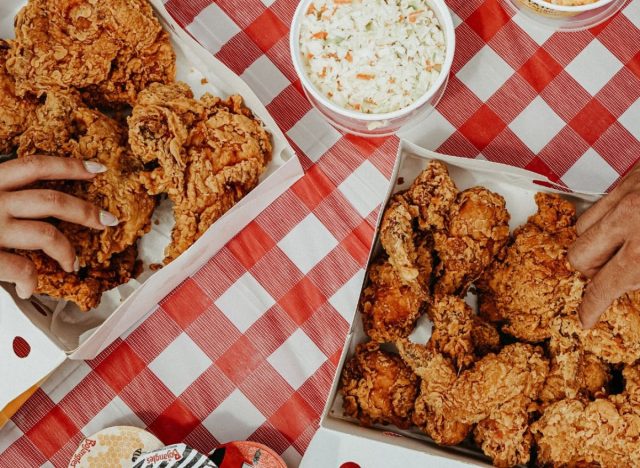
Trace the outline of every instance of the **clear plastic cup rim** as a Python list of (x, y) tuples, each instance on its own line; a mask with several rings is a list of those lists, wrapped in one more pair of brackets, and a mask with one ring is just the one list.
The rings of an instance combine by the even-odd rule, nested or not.
[(560, 12), (577, 13), (585, 12), (595, 10), (602, 7), (607, 5), (613, 2), (615, 0), (599, 0), (593, 3), (582, 5), (575, 6), (563, 5), (557, 5), (545, 0), (528, 0), (540, 6), (551, 10)]
[(295, 11), (290, 32), (290, 47), (292, 60), (296, 73), (300, 79), (303, 86), (317, 101), (330, 110), (342, 116), (362, 121), (372, 121), (391, 120), (406, 116), (427, 103), (438, 91), (444, 85), (452, 67), (455, 49), (455, 29), (450, 11), (443, 0), (430, 0), (435, 9), (445, 36), (446, 45), (445, 58), (441, 72), (436, 81), (424, 94), (410, 105), (392, 112), (382, 113), (366, 113), (349, 110), (339, 106), (330, 100), (314, 86), (308, 77), (301, 60), (299, 35), (301, 22), (308, 5), (314, 0), (302, 0)]

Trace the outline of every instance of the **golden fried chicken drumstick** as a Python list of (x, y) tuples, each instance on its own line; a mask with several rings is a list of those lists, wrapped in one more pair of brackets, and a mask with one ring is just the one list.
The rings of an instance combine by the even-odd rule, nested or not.
[(8, 70), (16, 78), (16, 89), (19, 96), (33, 95), (39, 96), (51, 90), (79, 89), (89, 104), (111, 108), (135, 104), (138, 93), (153, 82), (169, 83), (175, 79), (175, 55), (166, 33), (155, 16), (149, 3), (145, 0), (117, 0), (103, 1), (81, 0), (30, 0), (18, 14), (15, 21), (16, 39), (7, 63)]
[(193, 93), (187, 85), (181, 82), (169, 85), (153, 84), (141, 93), (129, 121), (129, 140), (133, 153), (146, 163), (154, 163), (158, 167), (144, 176), (144, 182), (151, 195), (166, 193), (173, 204), (176, 223), (172, 233), (172, 241), (166, 250), (165, 264), (171, 262), (194, 243), (212, 224), (256, 186), (272, 155), (271, 138), (263, 126), (243, 104), (241, 96), (232, 96), (225, 100), (206, 94), (199, 100), (194, 99)]

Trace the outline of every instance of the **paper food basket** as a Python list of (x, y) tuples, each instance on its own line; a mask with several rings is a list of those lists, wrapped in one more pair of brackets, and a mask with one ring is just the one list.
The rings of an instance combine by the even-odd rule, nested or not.
[[(465, 466), (492, 466), (488, 459), (478, 452), (467, 448), (442, 447), (437, 445), (417, 429), (402, 430), (392, 426), (361, 427), (356, 421), (343, 415), (341, 396), (338, 391), (340, 377), (345, 360), (353, 355), (357, 344), (367, 341), (360, 315), (354, 302), (352, 323), (321, 420), (320, 426), (302, 460), (300, 468), (337, 468), (341, 467), (394, 468), (405, 468), (409, 466), (418, 466), (443, 468)], [(534, 199), (535, 192), (559, 193), (574, 202), (579, 214), (601, 197), (601, 193), (573, 192), (553, 189), (554, 183), (538, 174), (503, 164), (443, 155), (425, 149), (403, 139), (399, 146), (398, 155), (385, 201), (385, 206), (392, 194), (407, 188), (430, 160), (440, 160), (447, 165), (452, 178), (460, 190), (479, 185), (501, 194), (505, 198), (508, 210), (511, 215), (510, 226), (512, 230), (526, 221), (537, 209)], [(414, 342), (425, 343), (431, 335), (431, 328), (427, 317), (423, 317), (410, 337)], [(369, 261), (376, 255), (380, 248), (377, 236), (382, 216), (381, 210), (376, 229), (376, 235)], [(471, 294), (466, 301), (475, 309), (477, 305)], [(351, 297), (359, 297), (359, 291)]]
[[(180, 28), (164, 8), (162, 0), (150, 0), (157, 15), (170, 35), (177, 57), (177, 78), (189, 84), (197, 97), (207, 91), (222, 97), (232, 94), (240, 94), (249, 108), (262, 120), (273, 138), (273, 158), (258, 186), (221, 218), (189, 249), (169, 265), (156, 272), (146, 269), (140, 277), (104, 295), (99, 307), (87, 313), (81, 313), (73, 305), (51, 301), (24, 301), (17, 298), (12, 288), (0, 288), (0, 409), (0, 426), (5, 423), (36, 389), (38, 385), (66, 359), (92, 359), (128, 329), (144, 319), (157, 303), (184, 280), (194, 273), (252, 220), (304, 174), (298, 159), (272, 117), (247, 84), (215, 58)], [(162, 262), (164, 249), (169, 241), (173, 220), (170, 203), (165, 201), (157, 208), (152, 224), (152, 230), (139, 241), (140, 256), (146, 266)], [(26, 0), (0, 2), (0, 38), (14, 38), (13, 19)]]

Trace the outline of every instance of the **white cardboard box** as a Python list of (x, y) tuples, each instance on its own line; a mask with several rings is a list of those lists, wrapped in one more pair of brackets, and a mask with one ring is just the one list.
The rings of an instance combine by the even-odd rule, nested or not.
[[(445, 468), (457, 466), (491, 466), (490, 461), (479, 452), (464, 448), (438, 446), (416, 428), (404, 430), (391, 426), (362, 427), (354, 420), (343, 415), (341, 394), (337, 391), (344, 362), (354, 354), (356, 344), (368, 341), (355, 303), (352, 323), (325, 408), (322, 415), (319, 429), (302, 459), (301, 468), (338, 468), (349, 461), (363, 468), (401, 468), (414, 467)], [(547, 188), (554, 185), (551, 181), (535, 173), (503, 164), (443, 155), (427, 150), (404, 140), (400, 143), (398, 155), (385, 201), (385, 206), (391, 195), (408, 187), (431, 159), (435, 159), (446, 163), (452, 178), (460, 190), (480, 185), (500, 194), (505, 198), (508, 210), (511, 215), (510, 226), (512, 230), (526, 221), (537, 209), (534, 199), (534, 194), (541, 191), (561, 194), (574, 202), (580, 214), (603, 194), (596, 193), (573, 193)], [(414, 342), (425, 343), (431, 335), (431, 327), (428, 319), (425, 315), (418, 322), (417, 328), (410, 337)], [(380, 251), (377, 234), (369, 261)], [(473, 308), (477, 307), (474, 297), (470, 295), (466, 300)], [(382, 209), (377, 222), (376, 234), (381, 223)]]
[[(0, 288), (0, 377), (0, 409), (34, 386), (52, 372), (66, 359), (92, 359), (123, 333), (142, 320), (153, 310), (157, 303), (183, 281), (197, 271), (232, 238), (304, 174), (298, 159), (277, 125), (257, 96), (243, 81), (196, 42), (178, 25), (166, 11), (161, 0), (150, 0), (157, 15), (170, 35), (177, 57), (177, 78), (189, 84), (197, 97), (207, 91), (222, 97), (232, 94), (241, 94), (246, 104), (263, 122), (273, 138), (273, 158), (257, 187), (223, 216), (190, 248), (169, 265), (154, 273), (146, 269), (138, 281), (134, 280), (104, 295), (101, 305), (93, 311), (82, 313), (69, 304), (48, 302), (55, 310), (51, 313), (34, 303), (18, 299), (11, 288)], [(160, 223), (140, 241), (140, 255), (146, 265), (162, 261), (165, 246), (169, 241), (173, 221), (170, 204), (159, 207), (154, 216)], [(25, 0), (0, 2), (0, 38), (14, 38), (13, 19)], [(19, 358), (13, 350), (15, 337), (22, 337), (32, 349), (26, 358)]]

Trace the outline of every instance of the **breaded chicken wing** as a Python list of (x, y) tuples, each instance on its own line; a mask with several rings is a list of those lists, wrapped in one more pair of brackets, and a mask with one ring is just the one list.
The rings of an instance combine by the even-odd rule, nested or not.
[(453, 294), (464, 295), (469, 287), (484, 271), (509, 240), (509, 214), (503, 197), (482, 187), (474, 187), (458, 194), (448, 214), (445, 230), (439, 230), (434, 233), (435, 246), (440, 262), (437, 268), (437, 281), (435, 289), (436, 294)]
[(513, 241), (485, 273), (476, 284), (479, 294), (481, 316), (490, 321), (503, 324), (502, 330), (521, 340), (532, 342), (539, 342), (551, 336), (551, 323), (556, 316), (572, 313), (577, 309), (586, 283), (579, 273), (572, 269), (566, 258), (568, 248), (576, 238), (575, 224), (575, 209), (571, 203), (556, 195), (539, 193), (535, 197), (539, 212), (531, 217), (527, 223), (515, 231)]
[(358, 345), (355, 355), (346, 363), (342, 373), (340, 390), (343, 396), (343, 402), (345, 414), (351, 417), (356, 418), (364, 425), (380, 424), (393, 424), (401, 428), (409, 428), (415, 398), (417, 393), (417, 378), (398, 356), (380, 350), (376, 343), (370, 343)]
[(444, 229), (449, 211), (458, 193), (456, 186), (450, 177), (446, 165), (439, 161), (432, 160), (413, 182), (406, 194), (406, 199), (410, 204), (413, 216), (418, 219), (418, 226), (424, 231), (440, 230)]
[(84, 98), (94, 106), (117, 107), (127, 104), (134, 105), (139, 92), (153, 82), (170, 83), (175, 78), (175, 55), (166, 33), (155, 16), (147, 0), (117, 0), (103, 1), (81, 0), (30, 0), (18, 14), (15, 21), (16, 37), (15, 46), (7, 63), (8, 70), (16, 78), (16, 89), (19, 96), (31, 95), (40, 96), (50, 90), (68, 90), (74, 88), (80, 90)]
[(637, 364), (624, 369), (625, 389), (623, 393), (589, 402), (579, 399), (568, 398), (555, 403), (547, 408), (540, 419), (531, 426), (538, 448), (538, 460), (541, 465), (563, 466), (640, 467), (640, 451), (638, 447), (640, 436), (640, 370)]
[(380, 260), (371, 265), (369, 269), (369, 285), (364, 289), (360, 301), (360, 308), (365, 332), (376, 342), (392, 342), (409, 335), (415, 327), (416, 322), (423, 312), (428, 297), (416, 281), (407, 284), (402, 281), (397, 271), (388, 261)]
[[(136, 244), (137, 240), (149, 230), (151, 216), (156, 204), (155, 199), (148, 195), (140, 180), (142, 165), (129, 151), (126, 145), (126, 131), (113, 120), (95, 110), (87, 109), (77, 95), (49, 92), (44, 104), (38, 108), (32, 124), (20, 137), (18, 153), (19, 159), (34, 154), (41, 154), (95, 161), (104, 165), (108, 170), (89, 181), (61, 181), (41, 182), (35, 187), (59, 190), (90, 202), (96, 206), (113, 214), (120, 221), (117, 226), (98, 231), (68, 222), (55, 222), (57, 228), (70, 240), (76, 251), (81, 269), (77, 274), (65, 274), (57, 264), (52, 264), (47, 258), (35, 258), (46, 255), (39, 251), (27, 255), (39, 266), (39, 284), (35, 292), (49, 294), (77, 302), (82, 311), (97, 306), (102, 292), (117, 285), (119, 280), (125, 282), (133, 275), (135, 257), (130, 261), (131, 253), (125, 256), (128, 261), (117, 260), (115, 265), (110, 265), (113, 255), (123, 252)], [(90, 279), (104, 277), (109, 279), (98, 284)]]
[(22, 99), (17, 97), (15, 93), (15, 80), (8, 72), (5, 66), (11, 43), (0, 39), (0, 154), (7, 154), (12, 152), (18, 145), (18, 139), (34, 118), (36, 108), (38, 103), (35, 99), (28, 98)]
[(192, 92), (185, 83), (177, 83), (170, 85), (153, 84), (141, 93), (129, 121), (129, 140), (133, 153), (145, 162), (156, 164), (157, 168), (144, 175), (144, 182), (150, 194), (166, 193), (172, 202), (176, 223), (172, 233), (172, 241), (166, 251), (165, 263), (169, 263), (188, 248), (219, 218), (256, 186), (271, 157), (272, 147), (269, 135), (263, 126), (243, 104), (241, 96), (232, 96), (225, 100), (206, 94), (199, 100), (194, 99)]

